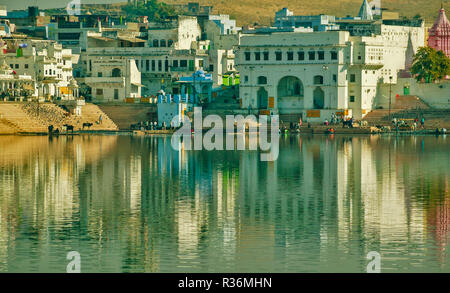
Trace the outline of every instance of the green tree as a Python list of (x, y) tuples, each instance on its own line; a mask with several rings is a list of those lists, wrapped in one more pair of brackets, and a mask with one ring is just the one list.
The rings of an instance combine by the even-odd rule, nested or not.
[(176, 15), (175, 10), (171, 7), (164, 3), (159, 2), (156, 0), (148, 0), (146, 1), (140, 1), (135, 4), (131, 3), (126, 5), (121, 9), (127, 14), (127, 19), (131, 20), (141, 16), (148, 16), (149, 20), (158, 21), (165, 18), (174, 16)]
[(448, 75), (450, 75), (450, 59), (441, 51), (437, 51), (433, 48), (429, 47), (421, 47), (415, 55), (412, 67), (411, 72), (416, 78), (419, 82), (423, 80), (428, 83), (444, 79)]

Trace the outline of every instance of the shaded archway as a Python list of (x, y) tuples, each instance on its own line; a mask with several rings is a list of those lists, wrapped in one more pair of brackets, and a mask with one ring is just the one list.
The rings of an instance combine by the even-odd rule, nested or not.
[(314, 109), (324, 109), (324, 99), (325, 95), (324, 92), (321, 87), (316, 87), (313, 93), (313, 97)]
[(268, 94), (267, 90), (264, 87), (260, 87), (257, 92), (257, 105), (258, 109), (267, 109), (268, 105)]
[(286, 76), (281, 79), (280, 80), (277, 87), (277, 92), (278, 98), (287, 97), (297, 96), (298, 97), (303, 97), (304, 95), (304, 89), (303, 84), (299, 78), (292, 76)]

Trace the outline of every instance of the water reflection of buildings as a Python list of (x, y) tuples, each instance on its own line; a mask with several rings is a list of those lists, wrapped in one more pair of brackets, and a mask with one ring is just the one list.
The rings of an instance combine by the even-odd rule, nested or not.
[[(445, 252), (449, 232), (448, 143), (429, 137), (422, 140), (418, 138), (318, 136), (281, 136), (280, 141), (280, 155), (276, 162), (261, 162), (258, 151), (190, 151), (173, 149), (169, 137), (93, 136), (75, 137), (69, 144), (60, 139), (50, 142), (45, 138), (34, 138), (32, 143), (16, 138), (12, 140), (0, 140), (0, 148), (9, 150), (0, 154), (0, 271), (31, 264), (38, 257), (41, 262), (53, 250), (61, 252), (78, 247), (91, 259), (84, 266), (90, 271), (307, 271), (356, 271), (365, 269), (365, 255), (372, 250), (380, 251), (387, 259), (384, 263), (389, 269), (389, 259), (401, 262), (397, 267), (407, 269), (422, 265), (426, 254), (436, 253), (435, 260), (448, 269)], [(30, 261), (21, 260), (15, 266), (7, 261), (13, 257), (19, 258), (25, 249), (30, 249)], [(430, 233), (434, 233), (434, 243), (430, 247)], [(249, 139), (238, 135), (237, 139)], [(433, 152), (426, 151), (432, 145)], [(27, 145), (29, 149), (19, 149)]]

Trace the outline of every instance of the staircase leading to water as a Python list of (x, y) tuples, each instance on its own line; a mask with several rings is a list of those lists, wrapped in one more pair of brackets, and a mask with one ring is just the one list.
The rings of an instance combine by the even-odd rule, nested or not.
[[(73, 115), (54, 104), (50, 103), (45, 103), (37, 105), (36, 103), (0, 103), (0, 133), (33, 132), (48, 132), (48, 125), (53, 125), (55, 129), (57, 128), (61, 130), (64, 124), (73, 125), (75, 130), (79, 130), (83, 128), (83, 123), (92, 123), (90, 130), (118, 130), (117, 126), (98, 106), (91, 104), (87, 104), (82, 107), (82, 116)], [(102, 114), (102, 124), (97, 123), (99, 118)]]

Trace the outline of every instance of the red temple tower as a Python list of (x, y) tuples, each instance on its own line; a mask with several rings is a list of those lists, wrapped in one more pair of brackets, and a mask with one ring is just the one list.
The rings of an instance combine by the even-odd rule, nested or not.
[(442, 50), (450, 58), (450, 23), (446, 16), (445, 11), (442, 4), (439, 15), (436, 21), (433, 26), (429, 31), (428, 46), (433, 48), (437, 50)]

